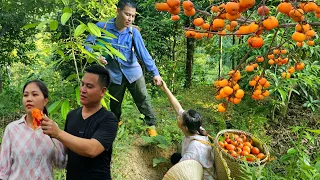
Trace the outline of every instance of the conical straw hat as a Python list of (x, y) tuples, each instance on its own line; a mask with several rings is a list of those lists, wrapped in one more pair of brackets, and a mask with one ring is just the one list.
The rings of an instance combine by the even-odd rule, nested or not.
[(163, 180), (202, 180), (203, 176), (203, 168), (201, 164), (198, 161), (194, 160), (185, 160), (178, 163), (169, 169), (165, 175), (164, 174)]

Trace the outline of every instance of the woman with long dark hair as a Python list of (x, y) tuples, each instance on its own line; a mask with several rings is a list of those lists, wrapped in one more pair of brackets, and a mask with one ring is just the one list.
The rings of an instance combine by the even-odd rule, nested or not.
[(43, 134), (41, 127), (34, 129), (33, 124), (32, 109), (37, 108), (47, 115), (49, 115), (45, 105), (48, 103), (48, 90), (45, 84), (39, 80), (34, 80), (26, 83), (23, 88), (23, 93), (22, 102), (26, 113), (19, 120), (11, 122), (5, 129), (1, 144), (0, 163), (0, 179), (6, 180), (9, 179), (53, 179), (53, 165), (58, 168), (64, 168), (66, 164), (65, 152), (62, 143), (55, 139), (51, 139), (48, 135)]
[(182, 144), (182, 153), (175, 153), (171, 156), (171, 160), (172, 164), (176, 164), (180, 161), (191, 159), (195, 160), (201, 163), (204, 169), (204, 179), (206, 180), (210, 179), (214, 179), (214, 169), (212, 149), (213, 148), (209, 145), (205, 143), (210, 141), (209, 140), (206, 132), (204, 128), (202, 128), (202, 120), (200, 114), (196, 111), (191, 109), (189, 110), (184, 110), (178, 101), (168, 88), (165, 82), (163, 81), (160, 87), (166, 94), (170, 102), (178, 116), (177, 122), (178, 126), (182, 131), (184, 135), (184, 138)]

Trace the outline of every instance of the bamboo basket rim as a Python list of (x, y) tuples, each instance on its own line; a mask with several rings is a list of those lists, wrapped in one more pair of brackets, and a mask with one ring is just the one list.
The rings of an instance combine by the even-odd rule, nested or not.
[(263, 150), (265, 153), (265, 158), (259, 161), (255, 161), (253, 162), (247, 161), (247, 164), (250, 166), (257, 166), (265, 164), (269, 158), (270, 154), (268, 149), (265, 143), (264, 143), (259, 139), (251, 134), (251, 133), (236, 129), (224, 129), (226, 130), (222, 130), (217, 134), (215, 139), (214, 142), (216, 145), (218, 150), (222, 152), (223, 156), (223, 158), (227, 158), (232, 161), (242, 164), (244, 164), (246, 163), (242, 160), (238, 158), (235, 158), (231, 156), (220, 147), (218, 143), (219, 139), (220, 136), (225, 133), (233, 133), (244, 134), (249, 137), (252, 138), (252, 137), (260, 141), (258, 142), (261, 143), (263, 148)]

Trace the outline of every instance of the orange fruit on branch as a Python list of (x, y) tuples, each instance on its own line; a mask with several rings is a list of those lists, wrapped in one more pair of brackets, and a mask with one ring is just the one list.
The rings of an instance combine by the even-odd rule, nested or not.
[(214, 19), (212, 23), (212, 27), (213, 26), (217, 28), (224, 28), (225, 24), (225, 23), (223, 19)]
[(244, 91), (242, 89), (238, 89), (235, 94), (235, 97), (241, 99), (244, 97)]
[(304, 69), (305, 65), (303, 62), (300, 62), (296, 64), (295, 67), (296, 70), (300, 70)]
[(177, 21), (181, 18), (177, 15), (172, 15), (171, 18), (171, 20), (176, 21)]
[(180, 12), (180, 7), (179, 6), (176, 8), (170, 8), (168, 12), (173, 15), (178, 15)]
[(203, 23), (201, 26), (202, 29), (207, 30), (210, 28), (210, 24), (208, 23)]
[(268, 90), (266, 90), (262, 92), (262, 95), (265, 97), (269, 96), (270, 94)]
[(253, 48), (260, 48), (264, 43), (264, 41), (261, 37), (257, 36), (252, 36), (248, 38), (248, 45)]
[(269, 17), (263, 21), (263, 25), (267, 30), (271, 30), (275, 28), (279, 25), (278, 19), (276, 17), (272, 16)]
[(306, 33), (306, 36), (313, 37), (316, 35), (315, 31), (313, 30), (310, 30), (306, 31), (305, 35)]
[(219, 10), (220, 9), (216, 6), (212, 6), (211, 9), (212, 12), (218, 12)]
[(289, 15), (289, 13), (292, 9), (293, 8), (291, 3), (285, 2), (283, 2), (279, 4), (277, 8), (278, 11), (284, 14)]
[(249, 85), (251, 86), (255, 86), (257, 83), (258, 82), (254, 80), (250, 80), (252, 81), (249, 81)]
[(316, 11), (318, 6), (317, 5), (315, 2), (308, 2), (303, 8), (304, 11), (307, 12), (315, 12)]
[(247, 65), (245, 69), (246, 72), (250, 72), (254, 71), (254, 66), (252, 65)]
[(275, 63), (273, 59), (270, 59), (268, 62), (268, 64), (273, 65)]
[(191, 38), (193, 38), (196, 34), (196, 32), (194, 31), (189, 30), (185, 32), (186, 37)]
[(233, 2), (229, 2), (225, 5), (225, 9), (227, 13), (231, 15), (234, 15), (238, 14), (240, 5), (238, 4), (240, 3)]
[(268, 57), (268, 59), (274, 59), (274, 54), (269, 54)]
[(314, 41), (310, 40), (306, 42), (307, 45), (312, 46), (315, 44)]
[(196, 26), (200, 26), (204, 24), (204, 22), (203, 18), (199, 17), (201, 18), (198, 18), (194, 19), (193, 24)]
[(190, 11), (194, 8), (194, 4), (190, 1), (184, 1), (182, 5), (184, 9), (185, 10)]
[(304, 11), (301, 9), (292, 9), (291, 11), (290, 9), (289, 16), (292, 18), (296, 18), (294, 17), (298, 18), (300, 17), (300, 18), (304, 15)]
[(259, 84), (262, 85), (264, 85), (267, 81), (267, 79), (265, 78), (260, 78), (259, 80)]
[(218, 105), (218, 111), (221, 112), (225, 112), (226, 110), (225, 104), (221, 103)]
[(166, 3), (155, 3), (155, 6), (156, 10), (161, 11), (169, 11), (170, 9), (169, 5)]
[(301, 42), (305, 40), (306, 39), (306, 35), (302, 33), (298, 32), (294, 32), (292, 36), (292, 40), (296, 41), (297, 42)]
[(190, 17), (195, 15), (196, 12), (194, 8), (193, 7), (190, 11), (186, 10), (184, 10), (184, 13), (185, 15)]
[(230, 86), (225, 86), (223, 89), (224, 93), (229, 96), (230, 95), (233, 93), (233, 88), (229, 87)]
[(167, 0), (167, 3), (170, 7), (171, 8), (175, 9), (180, 6), (180, 0)]
[(269, 13), (269, 8), (268, 7), (263, 5), (264, 6), (260, 6), (258, 9), (258, 13), (260, 16), (264, 16), (262, 15), (267, 16)]
[(298, 47), (302, 47), (304, 44), (304, 42), (296, 42), (296, 44)]
[(258, 56), (257, 58), (256, 56), (256, 61), (259, 62), (263, 62), (264, 61), (264, 57), (260, 56)]

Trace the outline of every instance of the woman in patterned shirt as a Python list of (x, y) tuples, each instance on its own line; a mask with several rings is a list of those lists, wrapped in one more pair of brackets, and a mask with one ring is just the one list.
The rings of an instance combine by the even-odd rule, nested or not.
[(19, 179), (42, 180), (49, 180), (53, 179), (53, 164), (58, 168), (64, 168), (66, 163), (65, 153), (63, 145), (55, 139), (49, 139), (51, 138), (43, 133), (41, 127), (34, 130), (32, 124), (33, 120), (32, 113), (33, 108), (37, 108), (43, 111), (48, 116), (46, 106), (48, 99), (48, 90), (45, 84), (41, 81), (37, 80), (33, 80), (25, 84), (23, 91), (23, 96), (22, 100), (26, 113), (22, 118), (9, 124), (5, 129), (1, 145), (0, 162), (0, 179), (5, 180), (10, 179), (15, 180)]
[(185, 111), (183, 109), (178, 101), (167, 87), (165, 82), (162, 81), (161, 89), (166, 93), (170, 102), (178, 116), (178, 122), (177, 120), (178, 127), (183, 131), (184, 137), (182, 144), (182, 153), (175, 153), (171, 156), (171, 160), (172, 164), (176, 164), (180, 161), (191, 159), (195, 160), (201, 163), (204, 169), (204, 179), (207, 180), (215, 179), (214, 174), (214, 169), (212, 147), (204, 143), (209, 141), (206, 131), (201, 127), (202, 121), (199, 113), (194, 110), (190, 109)]

